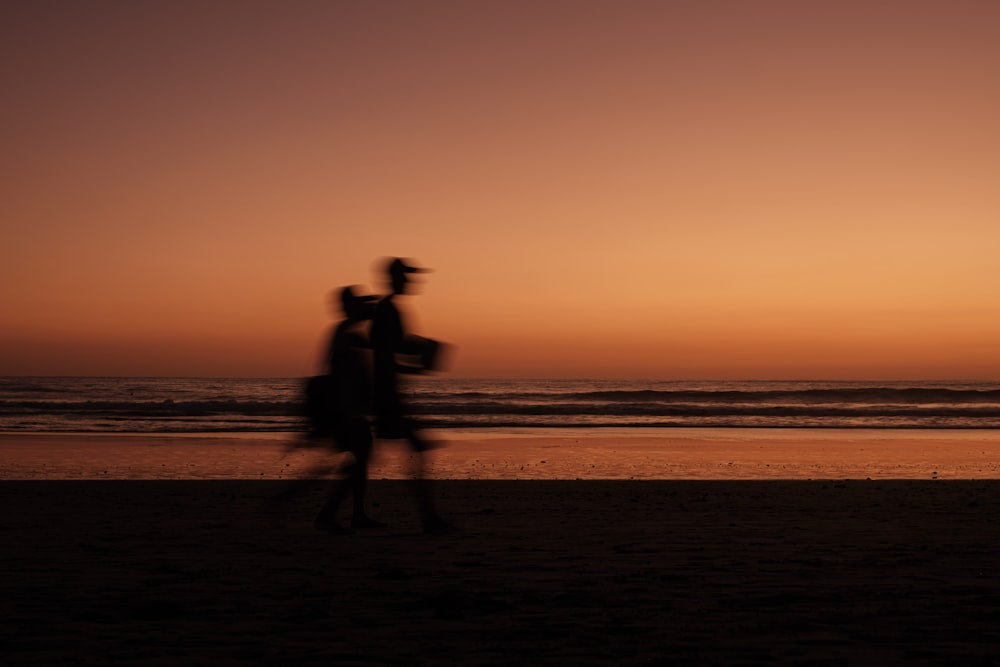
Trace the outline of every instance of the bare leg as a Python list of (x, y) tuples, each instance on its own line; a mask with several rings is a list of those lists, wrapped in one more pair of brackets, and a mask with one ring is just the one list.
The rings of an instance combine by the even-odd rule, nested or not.
[(326, 502), (315, 519), (315, 525), (317, 529), (337, 534), (351, 532), (339, 523), (337, 516), (340, 506), (350, 490), (355, 486), (357, 473), (359, 466), (357, 460), (352, 456), (340, 468), (341, 478), (334, 481), (330, 488)]
[(438, 513), (430, 486), (430, 482), (425, 475), (424, 468), (426, 451), (434, 447), (415, 430), (411, 430), (407, 437), (409, 443), (414, 453), (414, 462), (412, 470), (412, 478), (413, 490), (425, 533), (437, 533), (453, 531), (454, 527)]
[(353, 501), (353, 510), (351, 526), (356, 529), (377, 528), (384, 528), (384, 524), (368, 516), (366, 509), (366, 494), (368, 478), (368, 468), (370, 457), (370, 449), (363, 449), (355, 454), (357, 463), (352, 475)]

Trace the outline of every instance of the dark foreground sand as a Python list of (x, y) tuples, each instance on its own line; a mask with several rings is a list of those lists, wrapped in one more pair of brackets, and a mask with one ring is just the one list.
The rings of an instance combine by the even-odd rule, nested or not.
[(404, 481), (372, 482), (373, 513), (391, 525), (385, 530), (345, 537), (315, 532), (310, 524), (325, 487), (318, 482), (290, 506), (281, 528), (261, 509), (280, 481), (2, 481), (0, 536), (0, 664), (411, 665), (605, 665), (609, 664), (832, 665), (859, 664), (1000, 665), (1000, 481), (440, 481), (435, 483), (442, 509), (463, 528), (453, 535), (422, 536)]

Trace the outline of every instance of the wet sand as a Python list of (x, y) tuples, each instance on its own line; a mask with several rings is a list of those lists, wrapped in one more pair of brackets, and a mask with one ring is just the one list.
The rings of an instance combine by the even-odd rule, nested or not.
[(693, 664), (698, 665), (840, 665), (844, 664), (991, 665), (1000, 660), (999, 481), (830, 481), (526, 481), (456, 480), (435, 482), (441, 509), (461, 527), (455, 534), (423, 536), (404, 481), (374, 481), (370, 492), (372, 513), (389, 524), (385, 529), (342, 537), (316, 532), (311, 523), (326, 484), (315, 481), (281, 516), (265, 509), (282, 481), (0, 481), (3, 517), (0, 527), (1, 664), (212, 665), (511, 665)]
[[(561, 479), (565, 480), (646, 479), (1000, 479), (1000, 430), (722, 429), (672, 429), (539, 429), (516, 432), (482, 430), (430, 432), (443, 446), (430, 454), (429, 475), (439, 479)], [(311, 466), (336, 460), (324, 449), (287, 449), (296, 442), (294, 434), (7, 434), (0, 434), (0, 479), (255, 479), (286, 479), (307, 474)], [(399, 441), (378, 441), (371, 476), (376, 479), (405, 479), (410, 472), (409, 454)]]

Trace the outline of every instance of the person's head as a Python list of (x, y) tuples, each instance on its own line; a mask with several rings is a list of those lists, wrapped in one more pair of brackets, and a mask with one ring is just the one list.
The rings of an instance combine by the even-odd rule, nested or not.
[(411, 261), (400, 258), (392, 258), (387, 262), (386, 271), (393, 294), (406, 294), (411, 281), (408, 275), (414, 273), (419, 273), (428, 272), (428, 269), (415, 267)]
[(349, 286), (341, 289), (339, 295), (342, 310), (347, 319), (359, 321), (371, 318), (374, 312), (374, 305), (377, 299), (373, 296), (360, 294), (356, 292), (354, 287)]

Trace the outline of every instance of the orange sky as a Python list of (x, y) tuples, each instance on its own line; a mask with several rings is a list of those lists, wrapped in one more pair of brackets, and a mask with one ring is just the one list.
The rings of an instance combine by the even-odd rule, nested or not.
[(4, 3), (1, 9), (0, 187), (0, 374), (294, 376), (312, 373), (330, 315), (325, 305), (330, 288), (357, 283), (383, 289), (372, 269), (380, 256), (407, 255), (435, 268), (419, 296), (407, 300), (414, 329), (457, 345), (451, 374), (458, 376), (689, 378), (1000, 378), (1000, 5), (991, 1), (671, 2), (170, 2)]

